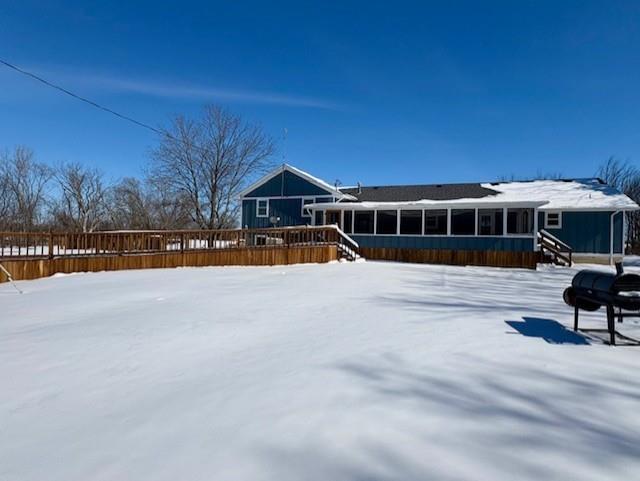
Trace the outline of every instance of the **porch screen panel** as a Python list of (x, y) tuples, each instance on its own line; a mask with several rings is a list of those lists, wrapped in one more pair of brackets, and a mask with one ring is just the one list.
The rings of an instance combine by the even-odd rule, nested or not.
[(352, 234), (352, 218), (353, 212), (351, 211), (344, 211), (344, 220), (343, 231), (348, 234)]
[(499, 236), (503, 234), (503, 209), (478, 209), (478, 235), (492, 235)]
[(374, 234), (374, 211), (354, 211), (354, 234)]
[(534, 213), (534, 209), (528, 208), (510, 208), (507, 212), (507, 234), (529, 234), (533, 233)]
[(451, 220), (452, 226), (451, 230), (453, 235), (475, 235), (475, 209), (453, 209), (451, 212)]
[(422, 210), (402, 210), (400, 220), (400, 233), (406, 235), (422, 235)]
[(377, 212), (377, 234), (397, 234), (397, 210), (382, 210)]
[(425, 235), (447, 235), (447, 211), (443, 209), (439, 210), (425, 210), (424, 216), (424, 220), (425, 226), (424, 231)]

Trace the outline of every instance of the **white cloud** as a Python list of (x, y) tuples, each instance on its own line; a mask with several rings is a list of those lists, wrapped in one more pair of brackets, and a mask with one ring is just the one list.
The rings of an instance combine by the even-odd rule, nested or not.
[(342, 106), (334, 102), (318, 98), (255, 90), (236, 89), (171, 82), (143, 79), (126, 78), (107, 75), (85, 74), (78, 72), (73, 74), (57, 72), (49, 76), (51, 81), (69, 82), (87, 88), (97, 88), (110, 91), (132, 93), (163, 98), (208, 101), (216, 100), (243, 103), (266, 104), (334, 110), (343, 110)]

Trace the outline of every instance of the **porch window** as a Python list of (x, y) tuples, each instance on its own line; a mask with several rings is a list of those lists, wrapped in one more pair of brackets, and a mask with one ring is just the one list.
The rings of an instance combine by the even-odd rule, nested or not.
[(557, 229), (562, 227), (562, 212), (545, 212), (545, 228), (550, 228)]
[(374, 211), (354, 211), (354, 234), (374, 234)]
[(397, 210), (381, 210), (377, 212), (377, 221), (376, 234), (397, 234)]
[(452, 222), (451, 230), (453, 235), (475, 235), (475, 209), (453, 209), (451, 212), (451, 224)]
[(406, 235), (422, 235), (422, 210), (402, 210), (400, 220), (400, 233)]
[(507, 216), (507, 234), (529, 234), (533, 233), (533, 220), (534, 210), (530, 208), (514, 208), (508, 209)]
[(353, 211), (344, 211), (344, 220), (343, 231), (348, 234), (352, 234), (352, 219)]
[(259, 217), (268, 217), (268, 213), (269, 201), (268, 199), (257, 199), (257, 203), (256, 216)]
[(426, 235), (447, 235), (447, 210), (425, 210), (424, 217), (424, 222), (425, 226), (424, 233)]
[(503, 235), (503, 209), (478, 209), (478, 234), (490, 236), (490, 235), (497, 236)]

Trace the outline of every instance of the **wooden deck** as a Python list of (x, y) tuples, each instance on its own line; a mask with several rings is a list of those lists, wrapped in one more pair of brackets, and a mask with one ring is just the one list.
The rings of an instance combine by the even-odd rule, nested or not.
[[(333, 226), (271, 229), (257, 229), (202, 231), (149, 231), (74, 233), (0, 233), (0, 262), (11, 274), (14, 280), (25, 280), (46, 277), (57, 273), (90, 272), (114, 270), (201, 266), (282, 265), (302, 263), (323, 263), (339, 259), (340, 234)], [(8, 280), (6, 274), (0, 272), (0, 283)]]

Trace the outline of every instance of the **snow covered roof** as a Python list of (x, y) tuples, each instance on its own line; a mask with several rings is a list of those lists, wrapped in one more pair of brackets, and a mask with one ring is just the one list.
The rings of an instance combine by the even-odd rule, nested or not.
[(282, 164), (282, 165), (273, 170), (243, 190), (239, 195), (241, 197), (249, 193), (267, 182), (284, 171), (288, 171), (327, 191), (329, 193), (333, 194), (337, 197), (342, 198), (355, 199), (354, 197), (342, 192), (332, 185), (308, 173), (288, 164)]
[(341, 189), (356, 198), (361, 208), (389, 208), (439, 206), (474, 206), (481, 205), (538, 206), (543, 210), (638, 210), (640, 207), (627, 196), (598, 179), (584, 179), (517, 181), (510, 182), (387, 186), (379, 186)]
[(516, 182), (507, 182), (484, 184), (482, 186), (499, 192), (495, 197), (508, 201), (533, 200), (548, 201), (540, 210), (639, 210), (639, 206), (627, 196), (597, 178), (587, 179), (557, 180), (540, 180)]

